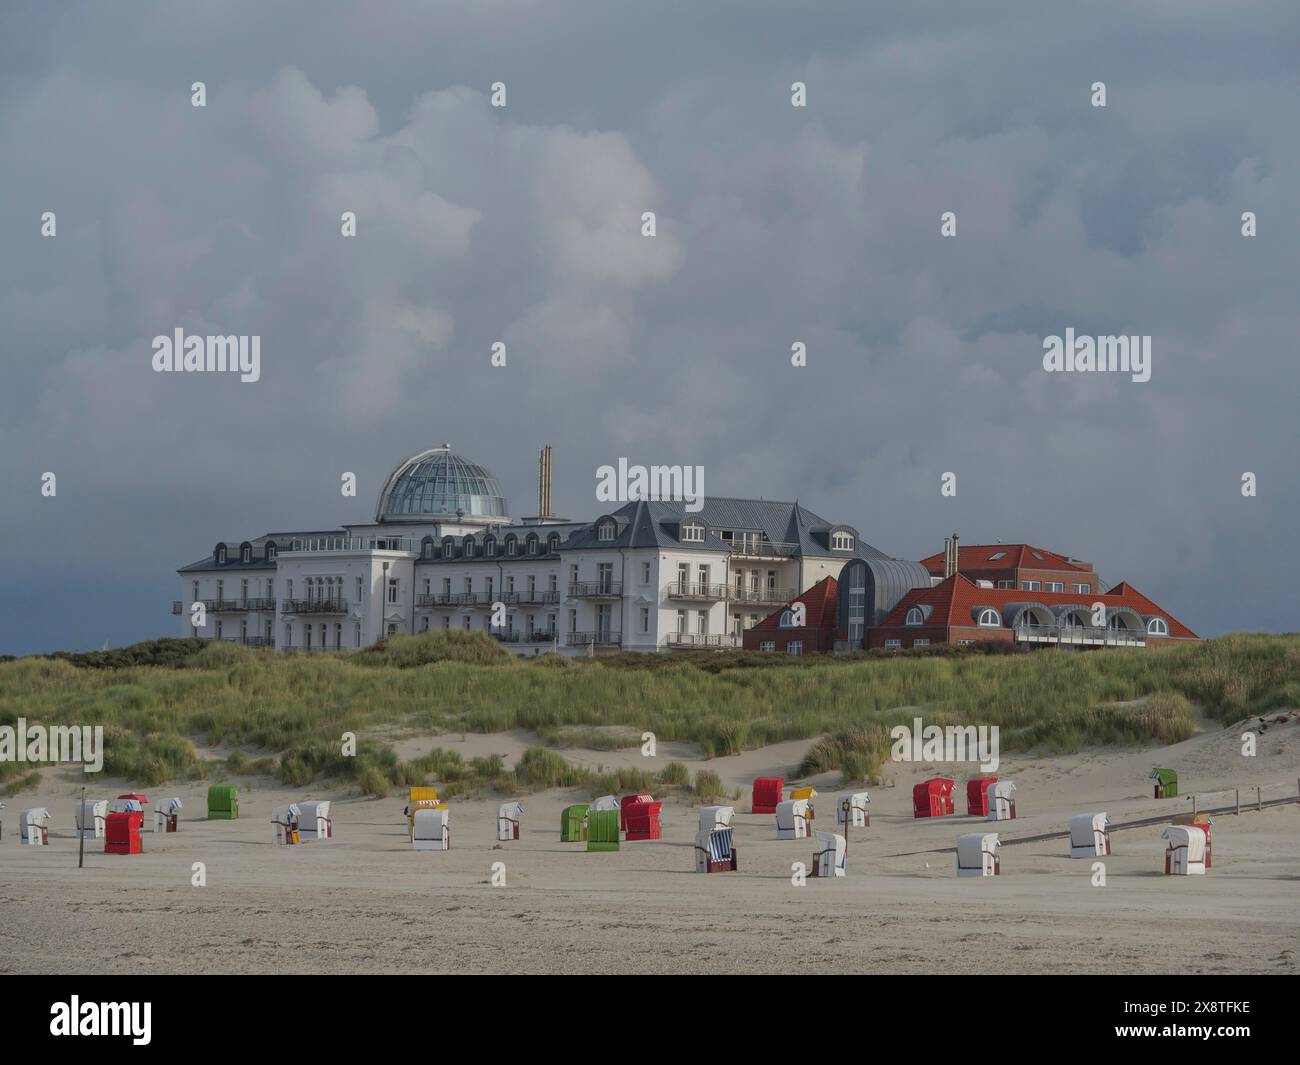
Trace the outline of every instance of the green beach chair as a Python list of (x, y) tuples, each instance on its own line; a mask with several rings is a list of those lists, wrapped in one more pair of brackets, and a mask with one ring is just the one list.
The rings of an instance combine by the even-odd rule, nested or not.
[(561, 834), (560, 838), (562, 842), (583, 842), (587, 839), (586, 824), (589, 809), (587, 804), (570, 805), (562, 811), (561, 820)]
[(231, 820), (238, 818), (237, 789), (235, 785), (212, 785), (208, 791), (208, 820), (218, 819)]
[(602, 810), (588, 813), (588, 839), (587, 848), (588, 852), (597, 852), (618, 851), (620, 847), (619, 810)]

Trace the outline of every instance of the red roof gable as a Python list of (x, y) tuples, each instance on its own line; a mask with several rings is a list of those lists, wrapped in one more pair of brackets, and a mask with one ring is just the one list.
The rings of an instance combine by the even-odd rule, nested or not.
[(1126, 606), (1143, 616), (1157, 614), (1167, 620), (1171, 638), (1199, 639), (1196, 634), (1149, 599), (1123, 581), (1104, 594), (1091, 593), (1085, 597), (1078, 593), (1033, 591), (979, 587), (961, 572), (928, 589), (914, 589), (906, 594), (881, 624), (881, 628), (904, 626), (907, 613), (912, 606), (931, 607), (924, 624), (928, 626), (973, 626), (977, 624), (973, 611), (979, 607), (993, 607), (1001, 613), (1010, 604), (1033, 602), (1049, 607), (1079, 604), (1089, 606), (1094, 602), (1101, 602), (1111, 607)]
[(754, 629), (771, 629), (780, 628), (780, 619), (786, 609), (795, 602), (802, 603), (805, 608), (805, 628), (818, 629), (834, 629), (837, 621), (838, 585), (835, 577), (826, 577), (797, 597), (788, 604), (780, 608), (752, 627)]
[[(1061, 554), (1026, 544), (996, 544), (992, 545), (959, 545), (958, 570), (1011, 570), (1023, 568), (1030, 569), (1059, 570), (1070, 572), (1092, 572), (1092, 566), (1088, 563), (1072, 560)], [(944, 553), (937, 553), (921, 560), (921, 565), (932, 573), (942, 575), (944, 566)]]

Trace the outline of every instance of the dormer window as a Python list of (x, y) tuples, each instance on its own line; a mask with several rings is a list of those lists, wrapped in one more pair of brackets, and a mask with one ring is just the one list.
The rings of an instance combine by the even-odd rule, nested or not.
[(703, 543), (705, 539), (705, 528), (702, 523), (694, 522), (687, 522), (682, 527), (682, 541), (686, 542)]
[(553, 553), (557, 552), (560, 542), (560, 537), (558, 533), (551, 533), (547, 539), (547, 548), (548, 552)]
[(448, 536), (442, 540), (442, 558), (452, 558), (454, 555), (454, 541), (452, 537)]
[(526, 550), (528, 555), (537, 555), (538, 537), (534, 534), (529, 534), (526, 541)]
[(911, 626), (917, 626), (923, 624), (924, 620), (924, 611), (919, 607), (913, 606), (908, 610), (904, 624)]
[(265, 546), (265, 559), (268, 561), (274, 561), (277, 554), (277, 546), (273, 541), (269, 541)]
[(465, 558), (473, 557), (476, 541), (472, 535), (467, 535), (463, 540), (463, 552)]
[(1158, 636), (1168, 636), (1169, 632), (1168, 625), (1165, 619), (1161, 617), (1153, 617), (1148, 620), (1147, 627), (1147, 631), (1149, 635)]
[(615, 526), (613, 522), (603, 522), (597, 528), (597, 537), (599, 541), (613, 541), (615, 538)]
[(780, 618), (779, 625), (782, 628), (790, 628), (794, 627), (794, 618), (793, 611), (787, 608), (783, 610)]
[(434, 558), (434, 545), (431, 537), (425, 537), (421, 545), (421, 550), (422, 558), (427, 560)]
[(831, 537), (831, 549), (839, 551), (853, 551), (855, 543), (854, 536), (850, 533), (841, 531), (839, 532), (834, 532)]
[(484, 539), (484, 555), (487, 557), (495, 557), (496, 553), (496, 539), (489, 535)]
[(225, 564), (227, 560), (227, 551), (226, 546), (222, 545), (217, 547), (215, 554), (215, 559), (218, 564)]
[(505, 546), (505, 552), (508, 557), (515, 557), (517, 549), (517, 539), (513, 534), (506, 537), (504, 542)]
[(252, 550), (251, 545), (245, 545), (241, 546), (241, 563), (251, 563), (252, 559)]
[(978, 619), (978, 624), (983, 627), (1000, 627), (1000, 619), (997, 611), (991, 608), (985, 608), (980, 613)]

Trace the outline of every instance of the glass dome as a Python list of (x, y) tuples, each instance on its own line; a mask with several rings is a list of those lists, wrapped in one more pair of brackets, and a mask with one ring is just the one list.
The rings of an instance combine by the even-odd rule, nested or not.
[(390, 474), (379, 496), (376, 514), (377, 522), (427, 521), (431, 519), (508, 521), (507, 501), (498, 482), (489, 470), (452, 452), (448, 444), (408, 458)]

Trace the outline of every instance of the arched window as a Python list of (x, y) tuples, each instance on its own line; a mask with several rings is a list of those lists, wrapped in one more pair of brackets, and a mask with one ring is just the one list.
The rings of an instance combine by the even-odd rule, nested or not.
[(789, 628), (793, 627), (793, 610), (786, 609), (782, 611), (779, 623), (781, 628)]
[(615, 539), (615, 523), (606, 521), (600, 524), (597, 528), (597, 538), (601, 541), (611, 541)]
[(432, 559), (434, 556), (434, 544), (431, 537), (427, 536), (423, 538), (421, 545), (421, 554), (424, 559)]
[(240, 557), (241, 563), (247, 564), (252, 562), (252, 545), (246, 542), (241, 544), (240, 553)]
[(526, 543), (527, 554), (532, 555), (536, 555), (539, 541), (537, 535), (530, 533), (527, 538)]
[(450, 536), (445, 536), (442, 542), (442, 558), (450, 558), (454, 557), (454, 539)]
[(558, 533), (551, 533), (547, 539), (547, 548), (548, 552), (553, 553), (557, 552), (560, 541), (560, 537)]
[(1161, 617), (1151, 617), (1147, 624), (1147, 630), (1148, 634), (1158, 636), (1167, 636), (1169, 633), (1168, 625), (1165, 619)]
[(911, 626), (920, 625), (924, 623), (924, 613), (920, 607), (913, 606), (908, 610), (904, 624)]
[(985, 608), (980, 612), (978, 620), (979, 625), (985, 627), (996, 627), (1000, 626), (1000, 619), (997, 611), (991, 608)]
[(832, 534), (831, 539), (831, 546), (833, 550), (842, 551), (850, 551), (854, 549), (854, 538), (851, 533), (843, 531), (837, 531)]

